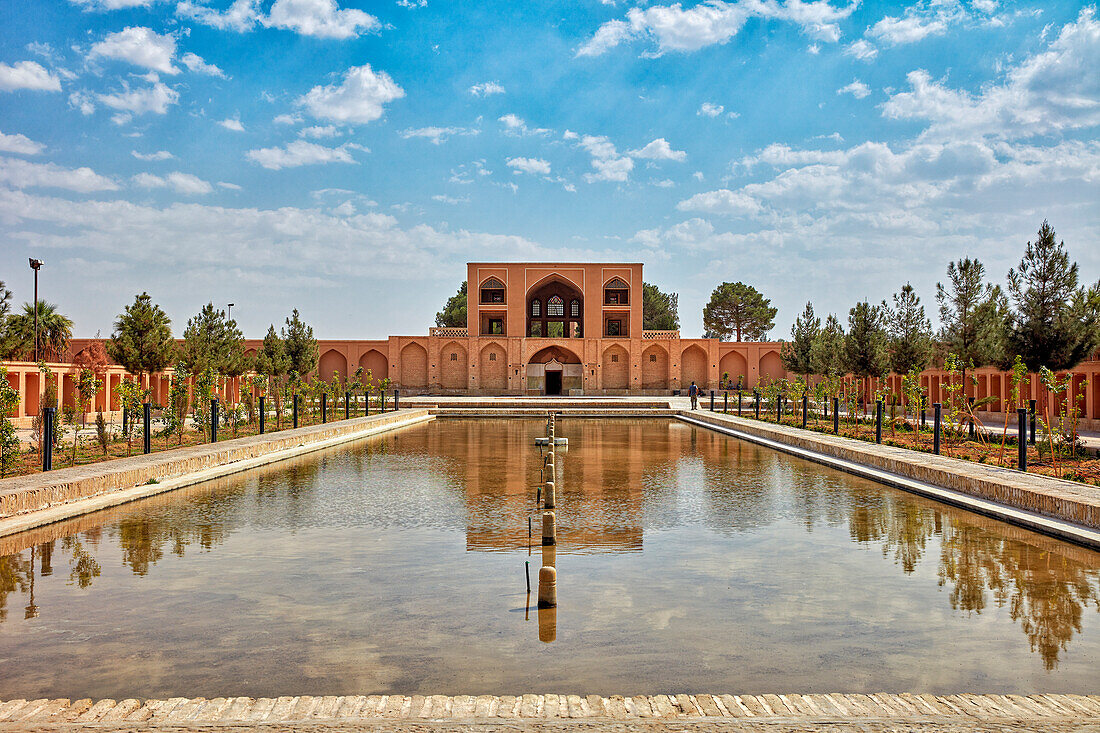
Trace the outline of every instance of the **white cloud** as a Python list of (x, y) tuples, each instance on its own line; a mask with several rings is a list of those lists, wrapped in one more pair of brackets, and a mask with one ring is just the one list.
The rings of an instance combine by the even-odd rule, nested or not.
[(865, 39), (859, 39), (850, 44), (845, 47), (844, 53), (860, 60), (869, 61), (874, 59), (878, 54), (878, 50), (876, 46)]
[(247, 151), (247, 157), (265, 168), (276, 170), (307, 165), (335, 163), (357, 163), (349, 151), (353, 150), (368, 151), (364, 147), (349, 143), (333, 148), (327, 147), (302, 140), (296, 140), (283, 147), (264, 148)]
[(894, 45), (900, 45), (918, 42), (931, 35), (940, 35), (947, 31), (947, 22), (945, 18), (936, 16), (930, 17), (918, 14), (908, 13), (900, 18), (889, 16), (884, 17), (867, 30), (867, 35), (884, 42)]
[(332, 138), (340, 134), (340, 130), (336, 126), (330, 125), (325, 126), (312, 126), (304, 128), (299, 131), (299, 136), (302, 137), (317, 139), (328, 138)]
[(0, 152), (11, 153), (26, 155), (37, 155), (44, 151), (46, 146), (44, 144), (34, 141), (22, 134), (5, 134), (0, 131)]
[(999, 6), (998, 0), (972, 0), (971, 5), (978, 10), (987, 13), (993, 13)]
[(521, 136), (526, 135), (545, 135), (553, 132), (549, 129), (545, 128), (529, 128), (523, 119), (512, 113), (509, 113), (502, 116), (497, 120), (505, 126), (505, 131), (509, 134), (517, 135)]
[(242, 186), (229, 182), (219, 181), (217, 184), (218, 187), (223, 188), (229, 190), (237, 191), (242, 190)]
[(580, 146), (590, 154), (592, 167), (596, 169), (596, 173), (589, 173), (584, 176), (589, 183), (599, 181), (626, 182), (634, 166), (634, 161), (629, 157), (620, 155), (608, 137), (584, 135), (580, 141)]
[(134, 176), (133, 181), (135, 185), (145, 188), (170, 188), (178, 193), (186, 195), (204, 195), (213, 192), (213, 185), (193, 175), (180, 172), (173, 172), (163, 177), (147, 173), (141, 173)]
[(662, 180), (655, 180), (651, 181), (651, 185), (661, 188), (670, 188), (675, 187), (675, 182), (670, 179), (664, 179)]
[(96, 11), (105, 11), (143, 7), (149, 7), (158, 0), (70, 0), (70, 2), (81, 7), (85, 12)]
[(187, 52), (179, 59), (190, 71), (213, 76), (221, 78), (225, 78), (224, 71), (217, 66), (206, 62), (199, 56), (191, 52)]
[(497, 82), (492, 81), (475, 84), (469, 88), (469, 93), (475, 96), (482, 97), (497, 94), (501, 94), (505, 93), (504, 87)]
[(233, 30), (239, 32), (245, 32), (252, 29), (259, 21), (261, 15), (259, 10), (260, 4), (259, 0), (235, 0), (229, 8), (223, 12), (219, 12), (199, 3), (184, 0), (176, 5), (176, 15), (222, 30)]
[[(137, 114), (153, 113), (158, 114), (166, 114), (168, 106), (178, 103), (179, 93), (159, 82), (150, 87), (131, 90), (126, 82), (123, 82), (124, 90), (113, 94), (97, 94), (96, 98), (106, 106), (124, 113)], [(81, 100), (81, 111), (85, 111), (83, 105), (87, 100)]]
[(397, 0), (397, 5), (408, 9), (414, 9), (424, 7), (427, 5), (427, 0)]
[(1100, 75), (1094, 72), (1100, 65), (1100, 23), (1095, 16), (1095, 9), (1090, 7), (1081, 11), (1076, 21), (1067, 24), (1045, 50), (1029, 57), (1008, 70), (1002, 83), (987, 86), (978, 94), (950, 88), (921, 69), (907, 75), (911, 90), (892, 95), (883, 106), (883, 116), (898, 119), (923, 119), (931, 124), (924, 134), (928, 138), (953, 137), (961, 135), (973, 135), (1017, 138), (1100, 126)]
[(364, 32), (377, 30), (382, 26), (376, 17), (357, 9), (340, 9), (334, 0), (275, 0), (266, 18), (261, 21), (267, 26), (292, 30), (304, 35), (326, 38), (342, 39), (353, 38)]
[(543, 159), (521, 157), (507, 158), (506, 165), (513, 168), (516, 173), (524, 172), (537, 175), (549, 175), (551, 170), (551, 164), (547, 161)]
[(654, 140), (641, 149), (630, 151), (628, 154), (635, 158), (654, 160), (669, 160), (681, 162), (686, 160), (687, 155), (685, 151), (681, 151), (673, 150), (668, 142), (663, 138), (659, 138)]
[(108, 34), (104, 40), (93, 44), (89, 53), (89, 59), (108, 58), (126, 62), (136, 66), (171, 75), (179, 74), (179, 69), (172, 64), (176, 51), (176, 39), (169, 34), (161, 35), (147, 27), (130, 26), (121, 31)]
[(704, 101), (697, 112), (697, 116), (716, 117), (722, 114), (724, 110), (724, 106)]
[(132, 156), (137, 159), (149, 162), (174, 159), (174, 155), (167, 151), (162, 150), (147, 154), (141, 153), (135, 150), (136, 151), (132, 151)]
[(480, 130), (474, 128), (454, 127), (436, 127), (428, 127), (403, 130), (399, 133), (403, 139), (420, 138), (424, 138), (428, 140), (433, 144), (438, 145), (445, 141), (452, 136), (475, 136), (479, 134)]
[(838, 95), (851, 93), (856, 99), (862, 99), (870, 95), (870, 90), (868, 86), (857, 79), (847, 85), (837, 90)]
[(280, 114), (273, 119), (274, 124), (287, 125), (292, 125), (300, 123), (302, 121), (302, 117), (297, 114)]
[(341, 123), (368, 123), (383, 116), (385, 104), (405, 96), (404, 90), (384, 71), (375, 73), (369, 64), (350, 68), (345, 72), (342, 82), (338, 85), (315, 86), (305, 95), (298, 100), (314, 117)]
[(52, 163), (37, 163), (16, 159), (0, 157), (0, 183), (13, 188), (38, 187), (59, 188), (81, 193), (86, 193), (118, 190), (118, 185), (111, 179), (98, 174), (88, 167), (82, 167), (74, 169), (64, 168)]
[(722, 189), (697, 194), (676, 204), (679, 211), (689, 211), (734, 217), (752, 215), (757, 213), (760, 209), (760, 203), (751, 197), (744, 194), (726, 189)]
[(626, 20), (611, 20), (600, 26), (592, 37), (577, 50), (578, 57), (599, 55), (624, 42), (636, 39), (648, 39), (657, 45), (657, 53), (694, 51), (708, 46), (726, 43), (738, 33), (750, 17), (794, 23), (805, 33), (818, 40), (835, 43), (840, 37), (838, 22), (848, 17), (857, 6), (857, 1), (838, 9), (825, 0), (804, 1), (796, 0), (782, 4), (757, 0), (739, 0), (732, 2), (709, 0), (685, 9), (680, 3), (652, 6), (647, 8), (635, 7), (627, 11)]
[(244, 132), (245, 129), (239, 119), (240, 118), (229, 118), (219, 121), (217, 124), (228, 130), (239, 132)]
[(22, 61), (11, 65), (0, 61), (0, 91), (13, 91), (23, 89), (39, 91), (61, 91), (60, 81), (58, 77), (36, 62), (30, 61)]
[(449, 205), (455, 205), (469, 202), (469, 197), (452, 197), (445, 194), (432, 195), (432, 200)]

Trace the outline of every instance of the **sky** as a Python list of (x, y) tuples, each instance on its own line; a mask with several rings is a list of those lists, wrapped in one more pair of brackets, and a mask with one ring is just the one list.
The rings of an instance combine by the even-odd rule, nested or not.
[(771, 338), (784, 338), (808, 299), (820, 314), (845, 314), (857, 300), (879, 302), (911, 281), (935, 322), (935, 287), (950, 260), (977, 256), (999, 284), (1047, 218), (1091, 284), (1100, 276), (1100, 20), (1095, 5), (1061, 1), (941, 0), (896, 3), (787, 0), (500, 2), (403, 0), (0, 0), (0, 276), (20, 304), (34, 297), (27, 257), (43, 259), (39, 293), (75, 320), (75, 336), (109, 335), (116, 314), (144, 290), (169, 313), (177, 336), (205, 302), (234, 303), (233, 315), (249, 337), (260, 337), (297, 307), (322, 339), (424, 334), (473, 261), (641, 261), (647, 281), (678, 294), (683, 336), (702, 335), (702, 308), (718, 283), (741, 280), (758, 288), (779, 310)]

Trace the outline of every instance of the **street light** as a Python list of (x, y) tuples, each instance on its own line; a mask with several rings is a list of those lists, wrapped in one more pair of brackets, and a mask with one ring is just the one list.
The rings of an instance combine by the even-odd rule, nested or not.
[(228, 320), (232, 321), (232, 307), (236, 304), (232, 303), (228, 303)]
[(38, 316), (38, 272), (45, 262), (34, 258), (29, 258), (29, 267), (34, 270), (34, 346), (35, 362), (39, 362)]

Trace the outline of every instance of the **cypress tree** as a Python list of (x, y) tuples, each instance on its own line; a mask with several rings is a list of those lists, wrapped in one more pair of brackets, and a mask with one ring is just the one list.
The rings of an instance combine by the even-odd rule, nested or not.
[(313, 335), (313, 329), (301, 320), (297, 309), (293, 309), (292, 316), (286, 319), (286, 326), (282, 331), (282, 339), (291, 370), (303, 377), (313, 371), (317, 365), (319, 354), (318, 344)]

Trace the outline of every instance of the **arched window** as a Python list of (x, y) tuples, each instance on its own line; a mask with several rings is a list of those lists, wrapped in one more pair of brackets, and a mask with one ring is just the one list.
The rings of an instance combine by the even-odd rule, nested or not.
[(495, 278), (490, 278), (481, 285), (480, 292), (480, 303), (505, 303), (505, 286), (501, 281)]
[(556, 316), (564, 316), (564, 301), (560, 296), (554, 295), (547, 300), (547, 316), (551, 317)]
[(570, 304), (570, 317), (580, 317), (580, 301), (577, 299), (573, 299)]
[(621, 279), (616, 277), (611, 280), (604, 286), (605, 294), (605, 305), (626, 305), (629, 301), (628, 293), (629, 287), (626, 282)]
[(541, 314), (541, 305), (539, 299), (535, 299), (531, 301), (531, 306), (530, 311), (532, 317), (539, 317)]

